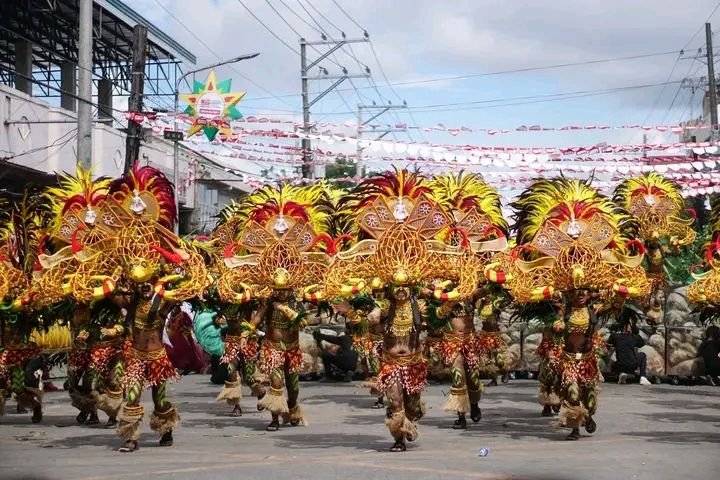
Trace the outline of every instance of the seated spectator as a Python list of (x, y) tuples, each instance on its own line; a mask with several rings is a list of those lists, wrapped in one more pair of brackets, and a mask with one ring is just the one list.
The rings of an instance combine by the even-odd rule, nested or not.
[(705, 338), (699, 348), (699, 356), (704, 359), (706, 380), (709, 385), (720, 385), (720, 327), (713, 325), (706, 328)]
[[(352, 337), (348, 335), (335, 336), (322, 334), (319, 330), (314, 330), (313, 336), (321, 350), (321, 356), (324, 367), (324, 381), (328, 381), (333, 379), (332, 372), (334, 368), (340, 372), (344, 377), (344, 381), (350, 381), (357, 367), (358, 359), (358, 353), (352, 347)], [(324, 348), (321, 343), (323, 341), (332, 344)]]
[(639, 334), (637, 327), (631, 322), (627, 322), (621, 331), (612, 333), (607, 344), (615, 347), (616, 361), (612, 369), (619, 374), (618, 384), (623, 384), (627, 382), (628, 374), (634, 374), (638, 369), (640, 374), (640, 379), (639, 383), (642, 385), (651, 385), (651, 383), (647, 378), (647, 357), (645, 353), (636, 351), (646, 344)]

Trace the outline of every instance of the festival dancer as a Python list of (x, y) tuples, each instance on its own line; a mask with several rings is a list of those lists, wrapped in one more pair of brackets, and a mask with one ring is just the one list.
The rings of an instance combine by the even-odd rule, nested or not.
[(711, 212), (709, 218), (709, 237), (703, 248), (704, 252), (702, 264), (694, 266), (691, 272), (693, 279), (687, 290), (688, 300), (697, 306), (700, 311), (700, 322), (706, 325), (716, 323), (720, 320), (720, 200), (716, 196), (711, 203)]
[[(495, 255), (506, 248), (507, 221), (503, 218), (499, 194), (478, 175), (461, 171), (456, 174), (447, 174), (434, 177), (431, 183), (433, 197), (448, 213), (453, 222), (445, 235), (445, 241), (464, 253), (456, 261), (482, 272)], [(485, 304), (494, 300), (490, 286), (483, 284), (473, 292), (473, 296), (463, 301), (450, 302), (436, 309), (439, 324), (445, 323), (442, 336), (441, 349), (444, 365), (450, 369), (453, 386), (443, 410), (455, 412), (458, 417), (452, 427), (456, 429), (467, 429), (466, 415), (469, 411), (472, 422), (479, 422), (482, 416), (479, 403), (483, 387), (480, 381), (480, 367), (496, 362), (499, 332), (482, 336), (476, 334), (474, 322), (475, 303), (480, 300)], [(450, 300), (441, 283), (435, 290), (434, 297)]]
[(245, 200), (249, 206), (247, 223), (242, 226), (237, 244), (226, 250), (232, 255), (237, 247), (250, 254), (241, 257), (229, 255), (224, 262), (229, 267), (218, 281), (234, 294), (226, 295), (224, 300), (236, 303), (246, 303), (256, 297), (260, 303), (249, 322), (251, 332), (260, 327), (265, 333), (261, 348), (261, 370), (270, 377), (270, 390), (258, 401), (258, 406), (270, 411), (272, 418), (267, 431), (278, 431), (281, 420), (294, 426), (307, 423), (299, 403), (299, 372), (302, 365), (302, 353), (299, 346), (299, 330), (307, 324), (300, 300), (319, 299), (316, 295), (308, 294), (315, 284), (319, 284), (328, 269), (329, 257), (325, 254), (314, 250), (318, 240), (317, 230), (322, 229), (322, 215), (316, 206), (324, 195), (321, 186), (296, 187), (284, 185), (278, 189), (267, 187), (256, 192)]
[[(449, 227), (450, 221), (446, 213), (425, 195), (430, 192), (427, 184), (416, 173), (400, 170), (364, 180), (352, 193), (360, 210), (357, 219), (364, 236), (354, 247), (337, 255), (341, 258), (366, 257), (360, 265), (371, 270), (364, 275), (378, 276), (388, 287), (388, 309), (382, 346), (381, 368), (377, 378), (377, 389), (389, 399), (386, 424), (394, 440), (391, 452), (406, 451), (406, 442), (417, 439), (416, 421), (423, 417), (424, 411), (420, 396), (427, 377), (427, 360), (423, 357), (420, 335), (428, 315), (427, 302), (419, 296), (424, 285), (436, 279), (441, 281), (460, 278), (457, 262), (433, 238)], [(473, 268), (464, 273), (469, 279), (459, 283), (449, 296), (458, 300), (469, 299), (477, 284)]]
[(481, 328), (477, 334), (477, 345), (482, 359), (480, 369), (481, 373), (490, 378), (489, 386), (497, 386), (497, 379), (499, 375), (503, 382), (507, 382), (508, 376), (506, 361), (507, 344), (504, 340), (500, 329), (499, 320), (503, 305), (508, 303), (502, 295), (491, 295), (481, 301), (478, 311), (481, 322)]
[(597, 333), (599, 326), (597, 319), (598, 310), (589, 304), (591, 296), (600, 298), (605, 306), (602, 310), (619, 310), (626, 298), (641, 298), (650, 293), (650, 284), (641, 265), (643, 256), (637, 249), (634, 234), (636, 227), (631, 217), (619, 207), (590, 187), (589, 182), (563, 178), (535, 180), (513, 205), (518, 211), (516, 226), (518, 247), (502, 259), (493, 273), (511, 277), (505, 286), (519, 304), (551, 301), (555, 295), (562, 294), (566, 301), (562, 354), (549, 357), (550, 367), (559, 378), (561, 407), (558, 426), (572, 429), (568, 440), (577, 440), (582, 425), (590, 434), (598, 428), (593, 416), (597, 408), (597, 384), (600, 377), (596, 357), (602, 346), (602, 340)]
[[(231, 269), (225, 264), (225, 260), (231, 260), (238, 246), (235, 240), (238, 234), (238, 229), (246, 223), (250, 201), (241, 204), (231, 203), (220, 212), (220, 219), (211, 236), (211, 240), (202, 244), (201, 251), (205, 251), (209, 267), (215, 280), (202, 303), (214, 313), (213, 322), (221, 324), (224, 337), (223, 351), (220, 357), (220, 365), (227, 365), (228, 375), (224, 385), (217, 397), (217, 401), (224, 401), (232, 407), (231, 416), (242, 416), (240, 401), (242, 397), (241, 380), (247, 385), (258, 401), (267, 394), (258, 376), (259, 335), (252, 321), (253, 312), (259, 307), (258, 300), (252, 297), (252, 288), (246, 284), (237, 283), (244, 293), (239, 294), (234, 290), (237, 277), (243, 277), (246, 271), (241, 268)], [(212, 336), (204, 335), (211, 342)]]
[(257, 363), (259, 352), (259, 342), (260, 338), (252, 321), (252, 316), (257, 304), (253, 302), (248, 304), (229, 305), (236, 308), (227, 308), (223, 314), (227, 324), (224, 340), (224, 352), (220, 360), (221, 364), (227, 365), (228, 371), (228, 377), (216, 400), (224, 400), (233, 407), (231, 416), (242, 416), (240, 401), (242, 397), (240, 382), (242, 373), (242, 379), (250, 388), (253, 395), (257, 398), (258, 402), (265, 396), (266, 392), (264, 387), (258, 378)]
[(209, 283), (202, 256), (182, 247), (182, 242), (171, 231), (176, 215), (173, 186), (158, 169), (135, 165), (130, 173), (114, 181), (99, 216), (117, 227), (114, 250), (102, 252), (99, 256), (84, 263), (98, 265), (94, 272), (92, 268), (80, 275), (77, 283), (89, 285), (93, 281), (100, 280), (99, 294), (117, 303), (127, 310), (127, 322), (132, 328), (124, 347), (125, 369), (122, 384), (126, 403), (123, 407), (117, 428), (118, 434), (125, 441), (119, 452), (132, 452), (137, 450), (144, 409), (139, 403), (143, 388), (151, 387), (154, 407), (149, 426), (161, 436), (160, 446), (170, 446), (173, 442), (173, 430), (179, 420), (177, 409), (165, 398), (166, 382), (177, 378), (176, 372), (168, 358), (162, 340), (165, 319), (176, 303), (199, 296)]
[(650, 172), (638, 177), (628, 178), (616, 186), (614, 193), (613, 200), (632, 215), (638, 223), (640, 238), (643, 242), (646, 251), (645, 256), (647, 260), (647, 274), (653, 283), (646, 307), (648, 322), (658, 321), (656, 313), (663, 301), (667, 283), (666, 268), (672, 257), (681, 254), (681, 249), (693, 244), (697, 235), (692, 227), (695, 217), (694, 209), (685, 209), (685, 202), (682, 196), (682, 189), (677, 183), (654, 172)]
[(597, 427), (593, 416), (597, 409), (597, 397), (600, 372), (598, 365), (598, 359), (605, 347), (605, 343), (599, 334), (598, 311), (590, 302), (590, 291), (585, 289), (576, 289), (569, 292), (569, 300), (565, 312), (565, 330), (562, 355), (551, 357), (551, 366), (560, 376), (560, 395), (562, 399), (559, 426), (572, 428), (567, 440), (577, 440), (580, 436), (580, 427), (584, 425), (587, 433), (594, 433)]
[(534, 354), (539, 358), (538, 375), (539, 388), (538, 397), (538, 402), (542, 407), (541, 416), (548, 417), (560, 411), (560, 377), (552, 367), (563, 352), (565, 323), (564, 322), (565, 305), (561, 298), (541, 302), (519, 305), (515, 312), (513, 317), (527, 323), (533, 320), (538, 320), (543, 324), (541, 341)]
[(114, 229), (97, 217), (107, 196), (110, 180), (104, 177), (93, 179), (91, 172), (78, 167), (75, 175), (65, 173), (59, 176), (59, 184), (45, 191), (45, 196), (53, 207), (54, 217), (47, 242), (56, 248), (55, 254), (41, 252), (39, 262), (43, 267), (37, 283), (44, 293), (43, 302), (71, 302), (74, 306), (74, 313), (70, 322), (73, 332), (73, 343), (68, 362), (68, 388), (73, 404), (80, 412), (76, 418), (79, 423), (96, 424), (100, 421), (97, 414), (98, 409), (105, 411), (109, 417), (105, 428), (115, 428), (119, 409), (122, 402), (122, 392), (118, 386), (123, 372), (122, 357), (122, 345), (125, 331), (120, 307), (92, 290), (73, 290), (73, 278), (93, 264), (84, 262), (103, 250), (112, 249), (114, 244), (111, 238)]
[(50, 325), (43, 325), (40, 320), (40, 312), (32, 307), (33, 300), (38, 294), (31, 281), (33, 271), (39, 268), (37, 261), (41, 238), (50, 221), (51, 213), (38, 190), (28, 189), (19, 200), (6, 202), (0, 210), (2, 224), (0, 228), (0, 319), (0, 331), (2, 335), (2, 352), (0, 352), (0, 413), (2, 413), (5, 399), (5, 389), (9, 388), (16, 400), (18, 413), (32, 409), (32, 423), (40, 423), (43, 416), (41, 370), (36, 371), (35, 380), (31, 383), (26, 382), (25, 371), (29, 364), (40, 355), (41, 351), (38, 345), (29, 339), (34, 329), (47, 329)]

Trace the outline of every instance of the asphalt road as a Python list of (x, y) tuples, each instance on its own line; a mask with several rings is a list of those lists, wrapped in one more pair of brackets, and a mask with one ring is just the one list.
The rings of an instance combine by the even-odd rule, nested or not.
[[(127, 455), (114, 451), (121, 443), (113, 430), (74, 424), (75, 413), (65, 392), (46, 394), (46, 416), (41, 425), (31, 425), (29, 415), (14, 414), (14, 401), (8, 401), (5, 417), (0, 417), (0, 479), (84, 480), (165, 479), (348, 479), (494, 479), (549, 480), (616, 479), (681, 480), (718, 478), (720, 467), (720, 387), (653, 386), (604, 384), (599, 400), (598, 431), (575, 442), (564, 441), (567, 431), (550, 426), (551, 419), (539, 417), (535, 381), (516, 381), (487, 389), (482, 401), (483, 421), (462, 432), (450, 429), (454, 416), (441, 410), (447, 385), (429, 385), (424, 396), (429, 412), (420, 424), (420, 438), (403, 453), (389, 453), (391, 439), (383, 423), (383, 411), (371, 410), (372, 398), (355, 384), (301, 382), (301, 401), (311, 425), (304, 427), (286, 427), (275, 433), (264, 432), (270, 414), (257, 412), (250, 396), (241, 401), (246, 414), (238, 419), (228, 416), (229, 408), (213, 399), (220, 389), (203, 376), (187, 376), (169, 389), (170, 399), (177, 404), (183, 421), (175, 433), (175, 446), (164, 448), (157, 446), (157, 439), (147, 426), (147, 412), (139, 451)], [(148, 392), (144, 396), (146, 412), (152, 409)], [(486, 457), (477, 454), (481, 448), (490, 449)]]

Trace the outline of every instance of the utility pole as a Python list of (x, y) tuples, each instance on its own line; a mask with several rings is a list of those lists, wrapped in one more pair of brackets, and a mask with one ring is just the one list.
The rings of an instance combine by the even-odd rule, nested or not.
[[(129, 112), (141, 112), (143, 108), (144, 78), (147, 46), (147, 26), (136, 24), (133, 31), (131, 87), (130, 96), (128, 102), (128, 108)], [(129, 173), (134, 163), (138, 160), (139, 154), (142, 126), (131, 119), (128, 122), (126, 142), (126, 152), (124, 168), (124, 173)]]
[[(307, 134), (309, 130), (310, 118), (309, 96), (308, 91), (307, 67), (306, 46), (304, 39), (300, 39), (301, 66), (302, 93), (303, 115), (303, 131)], [(311, 148), (311, 143), (309, 138), (303, 137), (301, 142), (302, 154), (302, 158), (301, 173), (303, 178), (310, 178), (311, 165), (312, 161)]]
[[(316, 42), (309, 42), (302, 38), (300, 40), (301, 72), (303, 112), (303, 133), (307, 135), (311, 131), (310, 116), (310, 110), (312, 106), (346, 80), (352, 78), (366, 78), (370, 76), (369, 68), (362, 74), (350, 75), (346, 68), (342, 67), (342, 75), (329, 75), (328, 69), (319, 66), (322, 76), (310, 77), (309, 73), (312, 68), (346, 44), (368, 42), (370, 38), (366, 35), (363, 39), (342, 39), (337, 41), (324, 39)], [(302, 178), (311, 179), (314, 174), (312, 166), (313, 161), (311, 143), (309, 138), (302, 138)], [(336, 80), (333, 84), (313, 99), (309, 100), (308, 85), (308, 80)], [(316, 47), (314, 46), (331, 46), (327, 51), (323, 53), (316, 59), (308, 64), (307, 53), (307, 46)]]
[(77, 138), (77, 164), (85, 169), (90, 169), (92, 165), (92, 80), (93, 62), (92, 58), (93, 42), (92, 32), (93, 0), (79, 0), (79, 32), (78, 55), (78, 95), (81, 99), (78, 103), (77, 122), (78, 127)]
[(714, 73), (714, 60), (713, 55), (712, 32), (711, 23), (705, 23), (706, 41), (706, 47), (709, 89), (710, 111), (712, 130), (711, 140), (715, 141), (718, 128), (718, 121), (716, 80)]
[[(363, 153), (364, 147), (361, 148), (360, 141), (364, 132), (366, 131), (364, 127), (383, 114), (392, 109), (407, 109), (408, 107), (405, 101), (402, 105), (393, 105), (389, 103), (385, 105), (358, 105), (357, 128), (357, 137), (358, 141), (357, 150), (357, 174), (360, 176), (364, 175), (364, 168)], [(374, 128), (368, 131), (375, 134), (378, 133), (380, 134), (374, 141), (380, 140), (390, 133), (399, 132), (407, 132), (407, 128), (392, 128), (376, 129)], [(363, 121), (363, 110), (378, 110), (367, 120)]]

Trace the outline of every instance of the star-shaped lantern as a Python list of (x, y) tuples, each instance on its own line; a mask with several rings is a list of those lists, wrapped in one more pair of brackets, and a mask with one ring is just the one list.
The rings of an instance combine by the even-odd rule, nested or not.
[(181, 99), (189, 105), (184, 112), (193, 118), (193, 123), (187, 133), (188, 138), (202, 131), (211, 142), (220, 133), (227, 137), (233, 135), (228, 121), (242, 118), (242, 114), (235, 107), (247, 92), (231, 92), (231, 79), (217, 83), (215, 72), (211, 71), (205, 84), (195, 80), (194, 84), (193, 93), (181, 95)]

